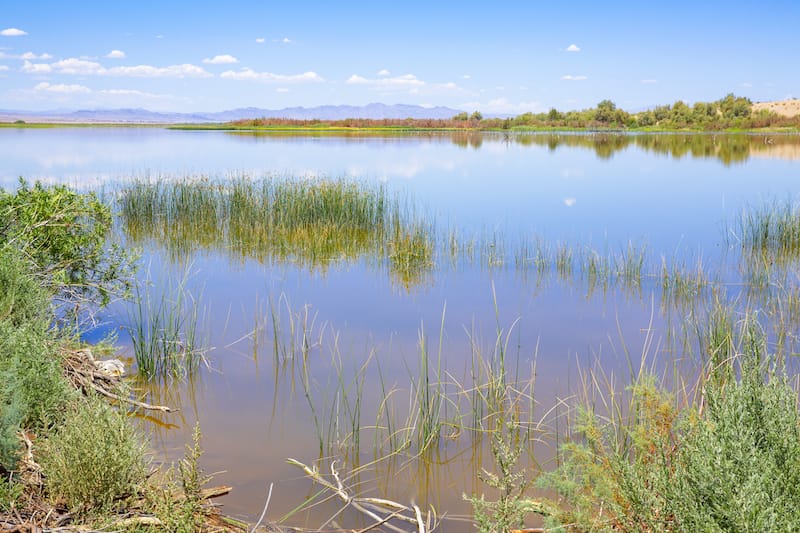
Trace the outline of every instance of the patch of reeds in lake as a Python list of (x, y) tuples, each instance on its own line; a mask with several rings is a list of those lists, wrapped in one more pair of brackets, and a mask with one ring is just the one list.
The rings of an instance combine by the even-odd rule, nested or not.
[(744, 259), (751, 263), (773, 264), (784, 265), (800, 259), (800, 207), (790, 202), (783, 203), (773, 203), (758, 209), (748, 209), (743, 211), (739, 219), (739, 235)]
[(386, 266), (398, 283), (407, 287), (419, 283), (432, 266), (433, 242), (429, 227), (413, 218), (396, 196), (389, 194), (383, 186), (345, 179), (285, 179), (269, 178), (254, 180), (243, 177), (223, 182), (209, 179), (138, 181), (124, 188), (119, 200), (122, 223), (129, 239), (136, 244), (151, 242), (167, 248), (173, 259), (183, 260), (196, 251), (215, 251), (237, 260), (253, 259), (264, 263), (291, 262), (310, 269), (324, 271), (334, 264), (361, 259), (366, 259)]

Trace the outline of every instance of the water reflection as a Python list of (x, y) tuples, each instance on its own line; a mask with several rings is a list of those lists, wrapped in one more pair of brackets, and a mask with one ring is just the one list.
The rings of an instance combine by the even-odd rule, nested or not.
[(599, 160), (609, 159), (619, 152), (632, 148), (656, 154), (666, 155), (678, 159), (685, 157), (715, 159), (725, 165), (745, 162), (751, 157), (770, 157), (786, 159), (800, 159), (800, 135), (773, 133), (768, 134), (642, 133), (631, 134), (608, 132), (582, 133), (575, 132), (541, 133), (512, 132), (498, 133), (471, 131), (445, 132), (416, 132), (394, 133), (361, 131), (345, 132), (322, 132), (274, 131), (269, 132), (249, 131), (231, 131), (223, 133), (237, 139), (265, 143), (273, 142), (277, 139), (295, 139), (299, 142), (311, 142), (321, 139), (340, 144), (387, 144), (420, 143), (443, 144), (448, 143), (463, 148), (480, 149), (485, 144), (510, 144), (547, 147), (549, 151), (555, 151), (562, 147), (591, 149)]
[[(254, 519), (263, 508), (265, 489), (274, 480), (277, 491), (268, 513), (276, 520), (315, 491), (286, 457), (317, 463), (325, 472), (334, 458), (362, 492), (436, 507), (451, 514), (471, 514), (460, 493), (492, 494), (476, 475), (483, 467), (492, 470), (490, 384), (517, 399), (506, 403), (532, 439), (523, 468), (549, 464), (570, 412), (563, 400), (577, 393), (589, 368), (598, 368), (622, 390), (633, 372), (644, 364), (663, 372), (665, 382), (693, 375), (712, 351), (702, 325), (723, 304), (735, 319), (745, 307), (757, 309), (774, 351), (787, 354), (797, 349), (800, 311), (799, 245), (783, 251), (760, 245), (742, 237), (742, 228), (788, 227), (794, 211), (737, 225), (738, 213), (763, 199), (797, 197), (798, 137), (777, 135), (459, 134), (312, 137), (147, 130), (32, 131), (13, 139), (0, 130), (0, 150), (10, 186), (19, 174), (87, 184), (99, 175), (119, 184), (148, 172), (158, 186), (137, 191), (141, 202), (121, 210), (120, 236), (163, 271), (190, 263), (199, 274), (197, 305), (209, 310), (206, 329), (209, 365), (186, 381), (133, 383), (142, 400), (182, 408), (146, 422), (165, 460), (178, 459), (197, 420), (204, 434), (204, 469), (235, 489), (224, 510)], [(306, 210), (305, 223), (275, 224), (259, 189), (240, 187), (241, 198), (233, 203), (235, 183), (262, 184), (261, 176), (279, 174), (313, 185), (320, 174), (360, 185), (370, 198), (360, 210), (399, 199), (400, 215), (368, 218), (348, 228), (349, 214), (328, 229)], [(292, 518), (291, 524), (315, 527), (341, 508), (334, 501)], [(118, 325), (128, 315), (122, 306), (108, 321)], [(113, 186), (107, 192), (124, 203), (124, 189)], [(341, 524), (359, 523), (345, 512)], [(461, 523), (442, 531), (463, 531)]]

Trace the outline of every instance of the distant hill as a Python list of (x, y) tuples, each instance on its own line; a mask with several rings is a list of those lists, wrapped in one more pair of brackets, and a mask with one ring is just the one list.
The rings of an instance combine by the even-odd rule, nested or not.
[(765, 109), (784, 116), (793, 117), (800, 115), (800, 99), (791, 98), (787, 100), (763, 102), (758, 102), (753, 104), (753, 111), (757, 111)]
[(145, 109), (115, 109), (66, 111), (60, 110), (36, 112), (28, 111), (0, 110), (0, 122), (12, 122), (18, 120), (30, 122), (77, 123), (115, 123), (138, 124), (227, 122), (235, 120), (255, 118), (281, 118), (303, 120), (341, 120), (350, 118), (359, 119), (446, 119), (458, 114), (460, 110), (444, 107), (425, 107), (413, 105), (372, 103), (364, 106), (330, 105), (314, 107), (294, 107), (275, 110), (251, 107), (235, 109), (221, 112), (195, 113), (166, 113), (150, 111)]

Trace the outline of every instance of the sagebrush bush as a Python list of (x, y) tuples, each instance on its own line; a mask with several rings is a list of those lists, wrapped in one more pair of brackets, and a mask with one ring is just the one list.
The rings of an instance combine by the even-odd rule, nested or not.
[(17, 327), (6, 321), (0, 321), (0, 464), (8, 468), (14, 468), (19, 443), (16, 434), (22, 428), (41, 433), (58, 424), (63, 420), (65, 404), (73, 392), (63, 375), (60, 360), (56, 352), (55, 344), (49, 339), (46, 327), (41, 323), (29, 322)]
[(797, 408), (797, 394), (781, 376), (768, 383), (757, 368), (744, 369), (741, 381), (725, 387), (711, 386), (707, 392), (707, 402), (705, 414), (690, 431), (681, 446), (680, 457), (675, 473), (675, 496), (672, 504), (677, 523), (682, 531), (790, 531), (800, 529), (800, 419)]
[(68, 411), (63, 427), (52, 435), (42, 446), (41, 464), (47, 479), (47, 487), (52, 499), (63, 499), (69, 508), (87, 514), (111, 509), (115, 504), (135, 495), (146, 477), (147, 470), (144, 441), (124, 413), (118, 411), (99, 398), (90, 397), (73, 405)]
[(48, 294), (34, 276), (31, 270), (31, 265), (24, 260), (20, 251), (9, 245), (0, 244), (0, 321), (7, 321), (16, 326), (27, 322), (44, 320), (48, 315), (49, 307)]
[(631, 389), (631, 401), (626, 407), (626, 423), (612, 423), (584, 407), (575, 427), (578, 438), (562, 446), (560, 467), (542, 478), (543, 484), (558, 489), (563, 507), (550, 521), (552, 526), (568, 524), (571, 531), (794, 531), (800, 526), (800, 416), (797, 405), (797, 393), (788, 383), (783, 370), (775, 371), (773, 360), (765, 355), (764, 335), (750, 326), (742, 335), (744, 350), (730, 361), (731, 371), (724, 374), (711, 372), (704, 386), (701, 403), (677, 409), (675, 400), (650, 377), (641, 377)]

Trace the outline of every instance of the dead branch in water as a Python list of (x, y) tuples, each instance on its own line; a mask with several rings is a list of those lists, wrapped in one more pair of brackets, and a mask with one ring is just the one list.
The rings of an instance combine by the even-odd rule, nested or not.
[[(354, 533), (362, 533), (382, 526), (390, 529), (398, 533), (409, 533), (413, 531), (424, 533), (431, 531), (437, 527), (439, 520), (434, 509), (430, 508), (424, 521), (421, 509), (415, 503), (408, 506), (383, 498), (360, 497), (352, 496), (344, 486), (335, 467), (335, 461), (331, 463), (330, 470), (335, 484), (327, 479), (314, 467), (310, 467), (294, 459), (289, 458), (287, 462), (302, 469), (305, 474), (316, 483), (329, 490), (345, 503), (345, 507), (350, 506), (371, 519), (375, 521), (375, 523)], [(413, 529), (404, 529), (391, 523), (393, 521), (400, 521), (410, 525)]]
[(170, 407), (166, 406), (153, 405), (120, 395), (116, 393), (121, 383), (121, 377), (113, 373), (102, 371), (88, 348), (64, 352), (63, 361), (65, 375), (75, 388), (85, 391), (92, 390), (117, 402), (148, 410), (167, 412), (173, 411)]

